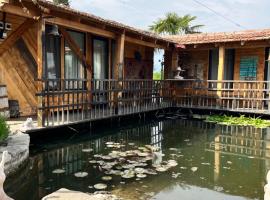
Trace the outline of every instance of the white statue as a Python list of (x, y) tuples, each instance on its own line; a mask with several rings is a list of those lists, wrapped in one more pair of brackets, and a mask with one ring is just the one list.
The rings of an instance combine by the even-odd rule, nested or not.
[(185, 79), (183, 78), (185, 77), (180, 76), (181, 72), (186, 70), (182, 70), (181, 67), (177, 67), (176, 72), (176, 76), (175, 74), (174, 79), (181, 80)]
[(24, 131), (29, 130), (34, 128), (34, 126), (32, 118), (27, 118), (27, 120), (23, 123), (22, 127), (22, 131)]
[(266, 177), (267, 184), (264, 186), (264, 194), (265, 192), (264, 196), (264, 200), (270, 200), (270, 170), (269, 170)]
[(4, 171), (4, 167), (5, 163), (9, 158), (9, 156), (8, 151), (4, 151), (2, 154), (2, 159), (0, 165), (0, 199), (3, 200), (13, 200), (12, 198), (8, 197), (4, 191), (3, 184), (4, 186), (4, 180), (5, 182), (6, 176)]

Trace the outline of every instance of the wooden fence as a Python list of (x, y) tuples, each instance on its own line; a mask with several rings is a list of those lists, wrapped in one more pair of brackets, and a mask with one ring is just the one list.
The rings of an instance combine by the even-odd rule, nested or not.
[(251, 113), (264, 114), (270, 114), (270, 98), (269, 94), (270, 88), (270, 81), (221, 81), (209, 80), (205, 81), (197, 80), (185, 80), (183, 81), (174, 81), (173, 83), (175, 90), (175, 95), (176, 102), (177, 107), (192, 108), (231, 111)]
[(41, 80), (43, 89), (37, 96), (43, 97), (38, 109), (42, 112), (42, 126), (52, 126), (88, 120), (99, 119), (138, 113), (165, 108), (172, 107), (172, 98), (171, 98), (173, 89), (169, 81), (136, 80), (103, 80), (71, 79), (49, 79), (45, 80)]
[(270, 114), (270, 98), (269, 94), (270, 88), (270, 82), (264, 81), (221, 81), (209, 80), (205, 81), (197, 80), (166, 80), (162, 81), (144, 80), (98, 80), (76, 79), (48, 79), (46, 80), (41, 80), (43, 89), (38, 95), (42, 97), (38, 108), (42, 113), (42, 123), (45, 127), (50, 126), (61, 125), (76, 122), (120, 116), (173, 107), (184, 108), (192, 108), (240, 112), (262, 114)]

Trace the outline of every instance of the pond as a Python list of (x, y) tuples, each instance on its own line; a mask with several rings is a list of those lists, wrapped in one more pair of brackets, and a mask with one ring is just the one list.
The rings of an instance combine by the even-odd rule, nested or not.
[[(167, 199), (173, 200), (184, 199), (205, 199), (209, 200), (226, 199), (238, 200), (243, 199), (263, 199), (263, 188), (266, 174), (270, 166), (270, 129), (259, 129), (251, 127), (225, 126), (217, 125), (194, 120), (174, 119), (165, 119), (161, 121), (155, 121), (137, 124), (126, 128), (105, 130), (100, 133), (79, 135), (54, 143), (39, 144), (31, 147), (31, 155), (29, 164), (15, 177), (8, 179), (6, 183), (6, 191), (17, 200), (37, 200), (59, 189), (64, 188), (86, 192), (95, 192), (96, 190), (93, 186), (98, 183), (104, 183), (109, 186), (105, 189), (124, 199), (154, 199), (158, 200)], [(119, 143), (119, 147), (116, 151), (134, 150), (149, 144), (158, 149), (163, 161), (176, 160), (178, 165), (170, 168), (163, 172), (159, 172), (155, 175), (147, 174), (146, 178), (135, 178), (125, 179), (118, 175), (105, 175), (106, 171), (94, 162), (103, 158), (94, 155), (107, 155), (114, 150), (109, 144)], [(88, 172), (87, 177), (79, 178), (73, 175), (78, 172)], [(105, 176), (111, 176), (113, 180), (107, 181), (101, 180)], [(152, 166), (152, 160), (145, 162), (149, 165), (140, 168), (148, 168)], [(56, 168), (61, 173), (55, 173)]]

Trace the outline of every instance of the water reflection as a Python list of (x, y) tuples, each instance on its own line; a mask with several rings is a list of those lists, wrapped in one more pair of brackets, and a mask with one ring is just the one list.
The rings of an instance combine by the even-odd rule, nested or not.
[[(32, 156), (29, 163), (19, 176), (9, 179), (6, 186), (9, 194), (17, 200), (35, 200), (62, 187), (87, 192), (94, 192), (87, 187), (101, 181), (102, 173), (87, 162), (92, 159), (94, 154), (107, 154), (109, 150), (104, 143), (111, 141), (126, 144), (132, 142), (139, 146), (150, 144), (161, 148), (160, 152), (166, 155), (163, 159), (174, 159), (178, 161), (178, 166), (170, 171), (138, 181), (132, 180), (123, 185), (120, 178), (114, 178), (108, 189), (124, 198), (129, 199), (149, 198), (162, 199), (166, 196), (170, 199), (178, 199), (181, 195), (187, 199), (196, 199), (202, 194), (208, 199), (262, 199), (263, 193), (264, 178), (270, 166), (270, 156), (269, 151), (270, 143), (270, 129), (258, 129), (250, 127), (222, 126), (197, 121), (183, 120), (167, 120), (138, 125), (125, 129), (108, 131), (106, 135), (98, 138), (81, 136), (68, 141), (63, 141), (57, 145), (45, 144), (42, 151), (39, 151)], [(89, 177), (82, 179), (74, 178), (74, 172), (85, 171), (89, 173)], [(52, 174), (53, 169), (65, 169), (65, 174), (60, 175)], [(82, 152), (82, 149), (88, 149), (93, 148), (93, 154), (89, 154)], [(190, 167), (198, 167), (198, 171), (192, 172)], [(172, 173), (180, 175), (176, 178), (172, 178)], [(177, 152), (172, 152), (169, 148), (176, 148)], [(129, 149), (127, 144), (123, 150)]]

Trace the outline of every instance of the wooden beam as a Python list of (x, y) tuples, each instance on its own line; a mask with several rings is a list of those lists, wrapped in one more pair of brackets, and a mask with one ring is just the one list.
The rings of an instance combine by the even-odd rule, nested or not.
[(21, 37), (23, 33), (33, 25), (34, 21), (35, 20), (30, 19), (26, 19), (16, 30), (12, 32), (10, 36), (3, 41), (0, 45), (0, 56), (6, 51)]
[[(37, 36), (37, 78), (40, 80), (42, 80), (43, 76), (43, 68), (45, 65), (45, 23), (43, 19), (42, 18), (38, 21)], [(45, 116), (44, 118), (45, 111), (43, 110), (38, 109), (37, 118), (38, 116), (38, 125), (39, 127), (43, 127), (45, 124), (45, 120), (44, 122)], [(42, 96), (38, 96), (38, 107), (43, 109), (44, 101)], [(43, 83), (44, 82), (38, 81), (38, 86), (37, 84), (38, 92), (42, 92), (43, 88)]]
[(29, 8), (28, 12), (24, 11), (23, 8), (15, 5), (9, 4), (5, 4), (1, 7), (0, 8), (0, 12), (4, 12), (12, 14), (19, 16), (33, 19), (38, 17), (39, 15), (40, 17), (40, 13), (37, 12), (31, 9), (31, 11)]
[(155, 43), (157, 42), (149, 42), (141, 40), (127, 36), (126, 35), (126, 39), (125, 37), (126, 42), (132, 43), (144, 46), (152, 47), (153, 48), (166, 49), (168, 48), (167, 45), (160, 45)]
[(80, 48), (73, 39), (70, 35), (64, 28), (60, 27), (59, 28), (59, 29), (66, 42), (70, 45), (69, 46), (71, 49), (78, 57), (87, 68), (90, 71), (92, 71), (92, 69), (91, 65), (87, 60), (85, 56), (82, 52)]
[(46, 23), (47, 22), (51, 24), (56, 24), (60, 26), (72, 29), (79, 31), (81, 31), (94, 34), (95, 35), (102, 36), (108, 38), (114, 38), (117, 36), (112, 32), (108, 31), (94, 27), (84, 24), (78, 22), (65, 19), (56, 17), (54, 18), (50, 18), (46, 19)]

